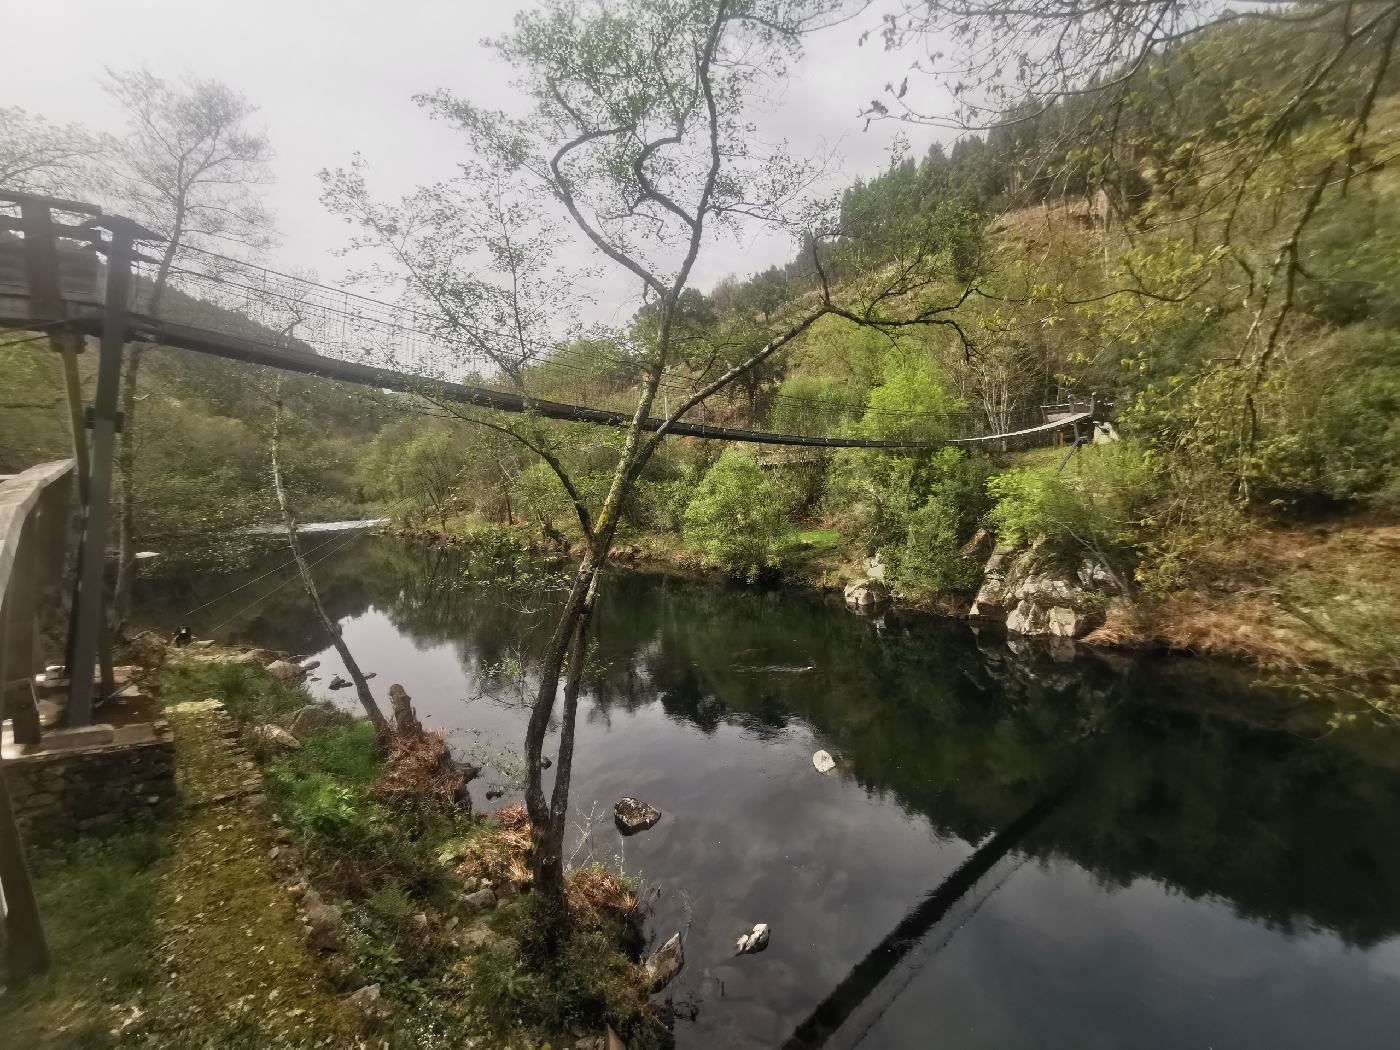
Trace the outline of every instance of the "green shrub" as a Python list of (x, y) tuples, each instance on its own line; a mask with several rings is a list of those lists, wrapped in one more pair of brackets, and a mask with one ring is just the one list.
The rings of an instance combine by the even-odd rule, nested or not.
[(782, 493), (749, 453), (733, 448), (727, 450), (705, 476), (686, 510), (684, 524), (685, 539), (703, 552), (706, 561), (751, 582), (767, 570), (778, 569), (794, 542), (794, 530), (782, 513)]
[(559, 941), (543, 947), (538, 898), (528, 895), (500, 907), (493, 924), (504, 936), (498, 943), (481, 946), (463, 972), (463, 993), (506, 1038), (515, 1030), (562, 1033), (576, 1029), (593, 1030), (608, 1022), (627, 1040), (628, 1047), (660, 1046), (657, 1030), (648, 1018), (647, 1002), (639, 967), (616, 949), (614, 939), (605, 931), (573, 927)]
[(1003, 543), (1018, 544), (1044, 539), (1062, 550), (1092, 553), (1102, 559), (1133, 544), (1137, 537), (1142, 515), (1152, 494), (1156, 474), (1150, 458), (1131, 442), (1122, 441), (1109, 444), (1084, 446), (1061, 471), (1042, 456), (1042, 465), (1019, 467), (989, 479), (987, 490), (995, 502), (989, 513)]

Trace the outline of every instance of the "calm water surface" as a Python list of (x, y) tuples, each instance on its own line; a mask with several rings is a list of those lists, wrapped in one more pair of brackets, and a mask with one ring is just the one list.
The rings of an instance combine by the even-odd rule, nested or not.
[[(686, 968), (669, 990), (682, 1014), (676, 1030), (681, 1047), (1196, 1048), (1380, 1048), (1400, 1045), (1400, 740), (1359, 726), (1329, 733), (1305, 700), (1259, 693), (1220, 668), (1084, 656), (1066, 663), (948, 623), (864, 620), (813, 594), (764, 592), (657, 576), (619, 575), (609, 579), (596, 624), (600, 666), (581, 705), (572, 799), (577, 858), (619, 863), (649, 888), (653, 939), (685, 932)], [(460, 555), (365, 537), (316, 567), (326, 603), (380, 693), (402, 682), (424, 718), (465, 753), (493, 760), (474, 793), (501, 784), (511, 802), (525, 718), (514, 668), (528, 670), (552, 622), (546, 597), (470, 583)], [(289, 650), (322, 661), (313, 690), (348, 705), (354, 698), (325, 686), (342, 669), (294, 583), (243, 609), (291, 569), (189, 612), (286, 559), (285, 550), (240, 575), (186, 572), (146, 581), (143, 616), (149, 624)], [(665, 812), (655, 829), (623, 840), (608, 818), (613, 801), (629, 793)], [(765, 953), (735, 958), (733, 939), (758, 920), (774, 931)], [(838, 770), (823, 777), (810, 762), (819, 747), (837, 757)]]

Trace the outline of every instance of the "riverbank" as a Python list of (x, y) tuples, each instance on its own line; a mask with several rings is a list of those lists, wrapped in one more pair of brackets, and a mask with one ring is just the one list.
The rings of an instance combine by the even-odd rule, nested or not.
[[(895, 926), (983, 843), (1072, 780), (1076, 790), (1030, 840), (956, 903), (927, 939), (929, 962), (868, 1040), (881, 1046), (920, 1046), (933, 1011), (950, 1039), (987, 1030), (999, 1047), (1038, 1046), (1050, 1015), (1068, 1043), (1127, 1043), (1146, 1029), (1170, 1043), (1220, 1044), (1242, 1032), (1284, 1048), (1326, 1043), (1310, 1019), (1346, 1014), (1357, 1050), (1393, 1021), (1396, 1001), (1384, 985), (1398, 922), (1392, 874), (1400, 863), (1389, 828), (1397, 782), (1394, 739), (1362, 719), (1328, 728), (1331, 707), (1294, 690), (1259, 689), (1250, 670), (1205, 659), (1163, 659), (1082, 648), (1079, 660), (923, 615), (853, 616), (837, 596), (630, 570), (613, 572), (596, 608), (596, 659), (581, 694), (566, 851), (582, 867), (597, 859), (639, 878), (652, 945), (682, 932), (686, 966), (665, 991), (683, 1011), (674, 1033), (681, 1047), (781, 1046)], [(522, 740), (539, 653), (552, 628), (548, 603), (561, 576), (519, 557), (520, 586), (484, 582), (481, 552), (368, 536), (317, 567), (325, 601), (382, 698), (395, 681), (410, 691), (424, 726), (445, 732), (456, 753), (484, 770), (470, 788), (478, 813), (519, 800), (518, 757), (499, 753)], [(220, 641), (292, 651), (301, 663), (320, 660), (307, 691), (354, 711), (355, 696), (327, 685), (342, 669), (293, 584), (219, 631)], [(147, 623), (254, 579), (286, 559), (273, 551), (239, 575), (192, 575), (142, 598)], [(613, 825), (612, 802), (629, 795), (662, 811), (654, 828), (626, 837)], [(242, 591), (191, 619), (197, 636), (249, 602)], [(773, 933), (765, 952), (735, 955), (735, 937), (762, 921)], [(364, 897), (317, 892), (359, 931)], [(309, 797), (322, 796), (320, 776), (299, 777)], [(812, 761), (820, 749), (837, 763), (827, 773)], [(359, 810), (355, 779), (336, 775)], [(1160, 991), (1146, 1000), (1131, 992), (1150, 983)]]
[(305, 945), (268, 851), (276, 847), (276, 828), (257, 807), (258, 789), (245, 790), (258, 775), (225, 736), (232, 725), (215, 705), (175, 702), (166, 711), (174, 733), (179, 807), (170, 817), (34, 852), (34, 879), (54, 961), (50, 973), (0, 995), (0, 1043), (8, 1047), (61, 1048), (134, 1044), (156, 1047), (223, 1046), (301, 1047), (360, 1044), (352, 1011), (321, 984), (313, 955)]
[[(1328, 523), (1289, 527), (1257, 526), (1193, 571), (1194, 585), (1162, 598), (1137, 591), (1130, 600), (1106, 603), (1100, 623), (1076, 642), (1096, 649), (1197, 655), (1238, 662), (1266, 674), (1292, 676), (1321, 691), (1338, 689), (1364, 699), (1388, 718), (1400, 707), (1393, 639), (1400, 634), (1400, 525), (1382, 521), (1343, 518)], [(799, 543), (785, 563), (779, 585), (836, 594), (870, 576), (870, 564), (845, 549), (835, 529), (813, 529), (799, 534)], [(632, 533), (620, 540), (613, 556), (615, 565), (700, 578), (723, 576), (674, 534)], [(899, 609), (935, 616), (968, 619), (972, 595), (895, 596), (892, 603)], [(472, 544), (484, 533), (480, 523), (457, 519), (444, 531), (395, 528), (394, 533), (421, 544)], [(583, 550), (543, 543), (528, 529), (491, 526), (484, 531), (548, 556), (579, 558)]]
[(659, 1046), (666, 1037), (648, 1002), (649, 980), (639, 961), (638, 901), (626, 881), (598, 866), (568, 873), (572, 923), (562, 942), (542, 951), (536, 903), (525, 890), (529, 826), (519, 804), (480, 818), (451, 790), (443, 791), (446, 751), (438, 734), (399, 735), (385, 751), (366, 722), (315, 702), (297, 683), (297, 666), (272, 651), (200, 646), (166, 652), (147, 642), (150, 677), (174, 730), (180, 803), (171, 817), (38, 853), (35, 878), (55, 957), (50, 975), (0, 996), (0, 1043), (47, 1048), (94, 1045), (313, 1047)]
[(537, 901), (527, 892), (528, 823), (519, 805), (482, 816), (473, 813), (466, 785), (477, 773), (453, 760), (439, 734), (422, 730), (404, 693), (394, 701), (398, 732), (383, 748), (368, 722), (310, 699), (296, 665), (266, 650), (207, 648), (175, 655), (156, 677), (162, 696), (206, 694), (224, 701), (259, 760), (278, 843), (270, 854), (319, 967), (320, 979), (354, 1015), (363, 1035), (396, 1047), (603, 1045), (609, 1031), (620, 1032), (634, 1049), (659, 1045), (665, 1033), (648, 1007), (646, 974), (635, 956), (640, 944), (636, 899), (626, 881), (601, 868), (571, 871), (566, 878), (573, 921), (560, 942), (543, 951)]

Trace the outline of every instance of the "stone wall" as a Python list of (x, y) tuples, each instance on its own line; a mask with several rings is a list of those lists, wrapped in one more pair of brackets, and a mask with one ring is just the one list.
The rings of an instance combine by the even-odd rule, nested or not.
[(7, 754), (3, 766), (20, 831), (30, 845), (41, 845), (82, 831), (99, 830), (128, 821), (163, 804), (175, 796), (174, 743), (167, 724), (163, 721), (147, 725), (123, 727), (115, 731), (108, 727), (50, 731), (44, 735), (43, 750), (30, 754)]

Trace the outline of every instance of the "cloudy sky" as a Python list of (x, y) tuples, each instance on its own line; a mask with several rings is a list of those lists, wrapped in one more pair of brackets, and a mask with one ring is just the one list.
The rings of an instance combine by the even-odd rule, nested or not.
[[(57, 122), (77, 121), (99, 130), (119, 131), (121, 120), (97, 82), (103, 67), (130, 68), (144, 64), (156, 75), (175, 77), (185, 71), (226, 81), (254, 102), (276, 151), (275, 182), (267, 191), (282, 236), (273, 263), (313, 271), (326, 281), (337, 282), (347, 264), (333, 253), (345, 240), (348, 228), (321, 208), (317, 171), (347, 163), (357, 150), (370, 162), (376, 190), (392, 194), (447, 175), (457, 150), (453, 135), (412, 104), (413, 93), (444, 87), (483, 103), (508, 104), (510, 72), (480, 40), (505, 31), (528, 0), (375, 0), (87, 0), (11, 1), (4, 20), (9, 40), (51, 40), (58, 48), (9, 48), (0, 69), (0, 103), (22, 107)], [(889, 55), (876, 40), (857, 47), (858, 32), (878, 23), (870, 13), (860, 22), (813, 37), (783, 94), (770, 100), (755, 119), (767, 138), (785, 138), (797, 154), (837, 151), (830, 182), (835, 187), (882, 169), (898, 127), (884, 123), (864, 132), (857, 111), (888, 82), (900, 79), (912, 56)], [(782, 238), (758, 235), (708, 250), (696, 277), (703, 288), (730, 272), (747, 273), (790, 258), (791, 248)], [(630, 285), (614, 280), (597, 290), (609, 314), (629, 312)], [(912, 147), (921, 153), (935, 137), (931, 130), (905, 129)]]

